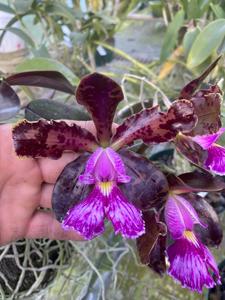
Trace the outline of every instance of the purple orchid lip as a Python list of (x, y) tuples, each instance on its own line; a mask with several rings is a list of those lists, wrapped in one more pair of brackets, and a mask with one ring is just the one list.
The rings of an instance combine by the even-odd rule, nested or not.
[[(165, 220), (169, 231), (174, 241), (174, 243), (168, 247), (167, 254), (170, 264), (168, 271), (168, 274), (172, 276), (176, 280), (181, 282), (182, 286), (201, 293), (204, 286), (210, 288), (220, 283), (220, 277), (217, 265), (212, 255), (206, 246), (204, 246), (200, 240), (196, 236), (194, 232), (194, 225), (198, 224), (202, 227), (207, 227), (200, 219), (197, 214), (197, 213), (190, 203), (184, 198), (173, 193), (171, 193), (168, 198), (165, 209)], [(210, 270), (214, 271), (215, 277), (215, 281), (211, 275)]]
[(216, 143), (216, 142), (221, 136), (225, 132), (225, 128), (220, 128), (216, 133), (207, 135), (197, 136), (196, 136), (191, 139), (202, 147), (202, 149), (203, 149), (207, 151), (207, 159), (206, 159), (204, 164), (207, 169), (219, 175), (225, 175), (225, 149), (224, 147), (217, 144)]
[(116, 234), (121, 233), (123, 237), (130, 238), (136, 238), (145, 232), (141, 211), (129, 202), (117, 186), (117, 183), (126, 183), (130, 181), (130, 177), (126, 175), (125, 165), (119, 155), (115, 151), (110, 148), (103, 148), (99, 147), (90, 157), (86, 164), (85, 172), (79, 177), (80, 183), (94, 185), (94, 188), (87, 198), (69, 210), (63, 222), (64, 229), (71, 228), (77, 231), (87, 239), (91, 239), (104, 231), (104, 220), (105, 218), (109, 219), (112, 223)]

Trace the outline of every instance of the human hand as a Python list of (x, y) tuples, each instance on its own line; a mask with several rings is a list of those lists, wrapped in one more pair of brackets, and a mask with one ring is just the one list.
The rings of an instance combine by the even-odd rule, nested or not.
[[(64, 153), (60, 159), (56, 160), (45, 158), (36, 159), (28, 158), (20, 158), (15, 154), (12, 138), (12, 125), (0, 125), (0, 245), (4, 245), (22, 238), (46, 238), (64, 240), (70, 239), (75, 240), (82, 240), (81, 236), (73, 231), (64, 231), (61, 227), (60, 223), (55, 219), (54, 214), (50, 211), (39, 210), (39, 207), (47, 208), (51, 208), (51, 197), (55, 181), (63, 169), (66, 164), (78, 157), (77, 153)], [(89, 130), (93, 128), (91, 122), (75, 122)]]

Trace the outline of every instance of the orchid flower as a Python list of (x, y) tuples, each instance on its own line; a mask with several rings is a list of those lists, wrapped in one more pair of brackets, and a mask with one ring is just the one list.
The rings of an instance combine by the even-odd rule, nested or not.
[(168, 178), (170, 189), (164, 211), (160, 218), (155, 211), (144, 213), (144, 217), (146, 224), (146, 233), (137, 239), (137, 244), (141, 260), (143, 263), (147, 264), (157, 272), (161, 274), (166, 271), (165, 252), (169, 262), (168, 274), (171, 276), (184, 287), (191, 289), (193, 291), (202, 292), (203, 287), (212, 288), (217, 284), (221, 284), (219, 272), (216, 262), (213, 256), (207, 246), (215, 246), (219, 245), (222, 239), (223, 233), (216, 214), (212, 207), (202, 198), (192, 192), (222, 190), (225, 186), (223, 181), (214, 177), (208, 173), (194, 172), (182, 174), (178, 177), (170, 174)]
[[(160, 112), (158, 107), (147, 109), (125, 120), (117, 129), (112, 137), (112, 123), (117, 105), (123, 98), (123, 94), (119, 85), (111, 79), (98, 73), (94, 73), (83, 78), (76, 91), (76, 98), (79, 104), (84, 105), (92, 116), (97, 132), (97, 138), (87, 130), (74, 124), (70, 126), (63, 121), (46, 121), (30, 122), (24, 121), (14, 127), (13, 136), (16, 152), (19, 156), (46, 157), (59, 158), (65, 150), (84, 152), (77, 160), (67, 165), (58, 179), (54, 188), (52, 204), (57, 218), (62, 224), (63, 228), (76, 230), (87, 239), (91, 239), (104, 232), (104, 218), (110, 219), (116, 234), (120, 232), (123, 237), (130, 238), (136, 238), (143, 234), (145, 230), (141, 210), (153, 207), (159, 209), (164, 206), (168, 188), (167, 180), (164, 175), (146, 159), (137, 156), (122, 148), (133, 143), (136, 139), (141, 139), (146, 143), (162, 142), (172, 140), (179, 131), (185, 132), (191, 130), (197, 121), (193, 110), (193, 106), (188, 100), (175, 101), (167, 112)], [(143, 167), (141, 174), (145, 173), (144, 177), (138, 173), (139, 166)], [(141, 178), (147, 177), (145, 182), (141, 182)]]
[(210, 86), (206, 89), (199, 90), (193, 94), (194, 90), (215, 66), (218, 60), (218, 58), (199, 78), (195, 79), (186, 85), (182, 90), (180, 94), (180, 98), (184, 97), (192, 102), (198, 119), (196, 125), (190, 132), (183, 134), (181, 132), (177, 135), (175, 140), (174, 140), (177, 150), (187, 158), (191, 162), (204, 169), (219, 175), (225, 175), (225, 148), (215, 143), (221, 136), (224, 133), (225, 129), (221, 127), (220, 113), (221, 103), (221, 95), (222, 93), (218, 85), (214, 85)]

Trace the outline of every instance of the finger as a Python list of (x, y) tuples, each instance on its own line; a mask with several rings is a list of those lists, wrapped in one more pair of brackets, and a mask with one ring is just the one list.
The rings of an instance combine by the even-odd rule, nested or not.
[(43, 181), (47, 183), (52, 184), (56, 182), (56, 180), (66, 165), (70, 162), (76, 159), (79, 155), (79, 154), (74, 153), (70, 152), (62, 154), (62, 157), (57, 160), (55, 160), (48, 158), (42, 158), (38, 159), (38, 163), (42, 174)]
[(53, 184), (49, 184), (43, 183), (42, 185), (40, 201), (39, 206), (45, 208), (52, 208), (52, 206), (51, 202), (54, 185)]
[(79, 234), (72, 230), (63, 230), (62, 226), (61, 225), (54, 217), (53, 213), (49, 212), (39, 211), (37, 211), (32, 218), (29, 224), (25, 237), (34, 239), (37, 238), (45, 238), (61, 240), (75, 240), (80, 241), (85, 239), (79, 235)]

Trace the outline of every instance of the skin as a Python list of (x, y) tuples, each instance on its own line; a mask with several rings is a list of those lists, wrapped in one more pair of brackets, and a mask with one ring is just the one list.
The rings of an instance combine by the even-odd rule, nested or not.
[[(0, 245), (4, 245), (22, 238), (45, 238), (63, 240), (82, 240), (83, 238), (77, 233), (73, 231), (64, 231), (61, 227), (60, 223), (54, 218), (54, 214), (51, 210), (45, 211), (40, 211), (40, 207), (51, 209), (51, 197), (55, 181), (63, 169), (65, 165), (79, 156), (77, 153), (64, 153), (60, 159), (56, 160), (45, 158), (36, 159), (28, 158), (19, 158), (15, 153), (12, 138), (12, 125), (0, 125)], [(92, 122), (77, 122), (75, 123), (93, 132), (94, 131)]]

